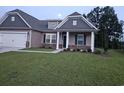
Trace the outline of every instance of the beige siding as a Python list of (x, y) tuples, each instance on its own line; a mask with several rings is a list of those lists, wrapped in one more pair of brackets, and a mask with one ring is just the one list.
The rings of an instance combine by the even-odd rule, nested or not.
[(91, 46), (91, 34), (87, 34), (86, 37), (86, 46)]
[[(79, 33), (69, 33), (69, 45), (75, 45), (75, 35)], [(91, 34), (90, 33), (86, 33), (86, 46), (90, 46), (91, 44)], [(81, 34), (80, 32), (79, 34)]]
[(31, 41), (31, 47), (41, 47), (41, 43), (43, 42), (43, 34), (41, 32), (33, 31), (32, 30), (31, 36), (32, 34)]
[[(79, 33), (74, 33), (70, 32), (69, 35), (69, 45), (75, 45), (75, 35)], [(90, 33), (86, 33), (86, 46), (90, 46), (91, 44), (91, 34)], [(61, 32), (60, 35), (59, 44), (63, 44), (62, 36)], [(81, 34), (80, 32), (79, 34)], [(56, 34), (56, 33), (55, 32), (55, 34)], [(43, 37), (43, 39), (44, 39), (44, 38)]]
[(60, 35), (59, 44), (63, 44), (62, 33), (60, 33)]
[(69, 33), (69, 45), (75, 45), (75, 37), (76, 33)]

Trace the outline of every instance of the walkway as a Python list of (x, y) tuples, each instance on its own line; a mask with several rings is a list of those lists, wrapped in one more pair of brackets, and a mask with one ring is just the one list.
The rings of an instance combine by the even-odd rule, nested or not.
[(21, 49), (23, 48), (16, 47), (0, 47), (0, 53), (3, 53), (13, 51), (19, 51), (17, 50)]
[(39, 53), (54, 53), (52, 54), (58, 53), (64, 50), (62, 49), (57, 49), (59, 50), (49, 51), (40, 51), (28, 50), (16, 50), (16, 52), (26, 52)]

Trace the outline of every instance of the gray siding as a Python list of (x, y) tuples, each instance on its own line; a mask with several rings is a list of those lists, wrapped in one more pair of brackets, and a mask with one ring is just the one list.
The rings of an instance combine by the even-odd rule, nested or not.
[[(24, 21), (16, 14), (9, 14), (7, 18), (6, 18), (2, 24), (0, 24), (0, 27), (28, 27)], [(15, 17), (15, 21), (11, 21), (11, 17)]]
[(48, 29), (54, 29), (58, 24), (58, 22), (48, 22)]
[[(69, 18), (60, 28), (61, 29), (94, 29), (90, 27), (87, 23), (83, 21), (82, 17), (71, 17), (73, 18)], [(73, 26), (73, 20), (77, 20), (77, 25)]]

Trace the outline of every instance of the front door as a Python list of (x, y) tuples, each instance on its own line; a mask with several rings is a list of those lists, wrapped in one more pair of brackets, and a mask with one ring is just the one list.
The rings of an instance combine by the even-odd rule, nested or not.
[(66, 35), (64, 35), (63, 38), (63, 47), (66, 48)]
[(66, 32), (64, 32), (62, 33), (63, 43), (63, 48), (66, 48)]

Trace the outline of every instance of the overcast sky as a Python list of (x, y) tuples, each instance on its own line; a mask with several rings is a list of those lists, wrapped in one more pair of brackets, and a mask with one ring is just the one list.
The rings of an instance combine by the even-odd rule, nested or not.
[[(63, 18), (68, 15), (76, 11), (82, 14), (84, 13), (86, 14), (90, 12), (94, 7), (92, 6), (76, 6), (78, 7), (74, 6), (59, 6), (61, 7), (56, 6), (52, 7), (54, 6), (29, 6), (25, 7), (23, 6), (19, 7), (15, 6), (11, 7), (5, 6), (4, 7), (0, 6), (0, 17), (4, 15), (4, 13), (15, 9), (20, 9), (29, 14), (41, 20), (44, 19), (54, 19)], [(114, 7), (116, 14), (117, 12), (118, 17), (120, 20), (124, 20), (124, 15), (123, 10), (124, 12), (124, 7), (119, 6), (117, 7), (118, 6)]]

